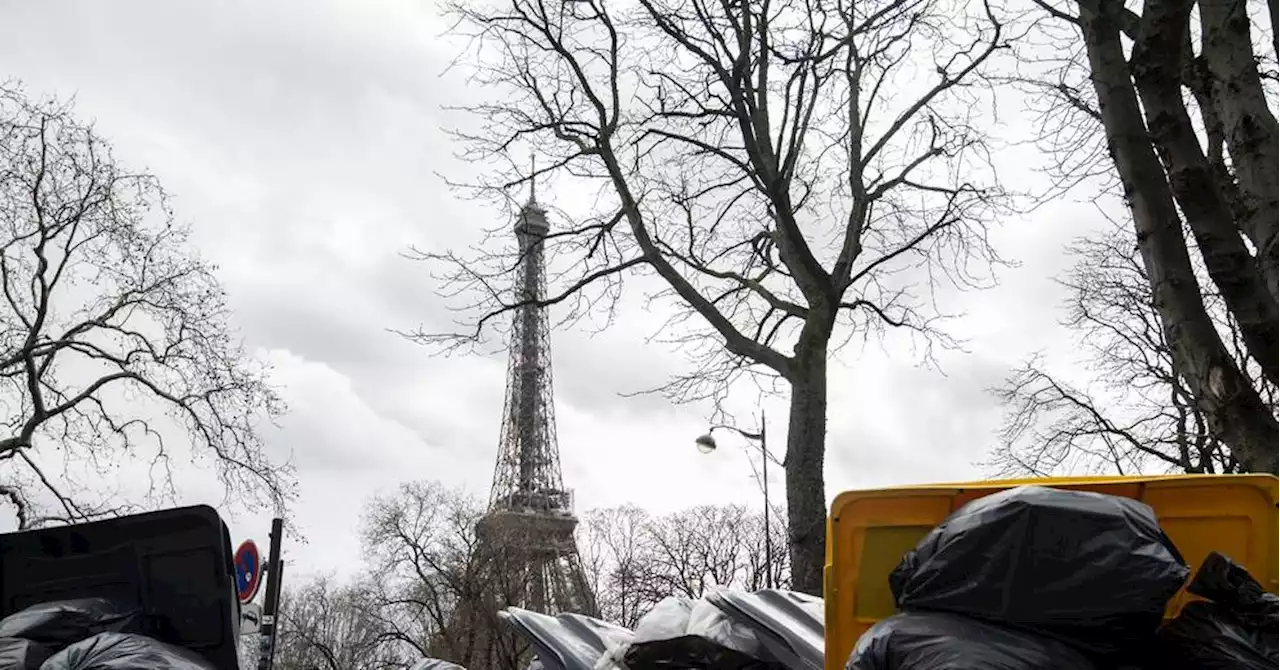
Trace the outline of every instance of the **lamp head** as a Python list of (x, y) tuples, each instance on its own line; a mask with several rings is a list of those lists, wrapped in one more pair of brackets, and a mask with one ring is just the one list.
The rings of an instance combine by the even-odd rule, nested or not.
[(711, 454), (717, 447), (716, 441), (712, 435), (708, 433), (700, 436), (695, 439), (695, 445), (700, 452), (704, 454)]

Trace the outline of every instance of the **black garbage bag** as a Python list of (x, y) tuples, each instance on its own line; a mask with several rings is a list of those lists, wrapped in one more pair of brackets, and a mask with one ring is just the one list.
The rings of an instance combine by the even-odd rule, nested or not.
[(0, 638), (0, 670), (38, 670), (46, 659), (54, 653), (54, 649), (47, 645), (20, 638)]
[(171, 645), (146, 636), (137, 634), (108, 632), (100, 634), (72, 645), (53, 655), (41, 666), (41, 670), (218, 670), (213, 664), (194, 652)]
[(1080, 653), (1062, 641), (953, 614), (920, 612), (899, 614), (879, 621), (858, 639), (845, 670), (1094, 670), (1095, 666)]
[(659, 602), (638, 622), (634, 636), (623, 657), (624, 663), (629, 670), (650, 670), (674, 668), (693, 670), (785, 670), (780, 664), (767, 658), (767, 652), (751, 629), (732, 621), (719, 609), (707, 601), (668, 597)]
[(1220, 552), (1210, 552), (1187, 588), (1189, 592), (1230, 608), (1241, 622), (1257, 628), (1275, 631), (1280, 624), (1280, 597), (1267, 591), (1245, 568)]
[[(1270, 656), (1266, 652), (1267, 645), (1257, 630), (1241, 624), (1229, 609), (1216, 603), (1206, 602), (1194, 602), (1187, 605), (1176, 618), (1161, 629), (1156, 642), (1160, 667), (1172, 670), (1275, 670), (1278, 661), (1272, 645)], [(1272, 628), (1270, 644), (1274, 645), (1276, 634)]]
[(1138, 501), (1124, 497), (1023, 485), (974, 500), (953, 513), (906, 554), (889, 578), (898, 607), (905, 611), (939, 611), (961, 614), (1060, 638), (1097, 657), (1109, 658), (1151, 643), (1168, 601), (1179, 589), (1190, 572), (1178, 550), (1161, 529), (1152, 508)]
[(52, 601), (30, 606), (0, 620), (0, 637), (21, 638), (45, 644), (59, 649), (103, 632), (144, 632), (144, 617), (137, 609), (123, 606), (107, 598), (84, 598)]
[(1189, 603), (1177, 617), (1162, 628), (1158, 636), (1157, 649), (1161, 665), (1172, 670), (1213, 670), (1230, 668), (1244, 670), (1273, 670), (1280, 661), (1280, 602), (1275, 595), (1268, 592), (1241, 566), (1222, 554), (1211, 552), (1187, 589), (1192, 593), (1211, 600)]

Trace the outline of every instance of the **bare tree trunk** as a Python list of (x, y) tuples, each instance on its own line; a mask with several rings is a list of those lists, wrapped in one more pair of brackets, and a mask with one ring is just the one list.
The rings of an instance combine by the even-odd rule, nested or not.
[(1276, 383), (1280, 361), (1280, 319), (1276, 299), (1241, 237), (1230, 204), (1196, 136), (1181, 93), (1183, 49), (1190, 46), (1186, 40), (1193, 0), (1161, 0), (1146, 3), (1132, 54), (1131, 68), (1145, 112), (1152, 141), (1167, 171), (1172, 192), (1185, 215), (1210, 277), (1237, 321), (1248, 352), (1258, 362), (1269, 382)]
[(1276, 187), (1280, 180), (1280, 150), (1276, 119), (1268, 107), (1252, 49), (1250, 24), (1244, 0), (1203, 0), (1199, 3), (1202, 20), (1203, 53), (1214, 91), (1213, 98), (1224, 127), (1226, 143), (1242, 191), (1246, 215), (1241, 221), (1241, 227), (1257, 250), (1257, 256), (1270, 290), (1276, 296), (1278, 271), (1277, 228), (1280, 223), (1280, 201)]
[(1270, 24), (1272, 34), (1273, 52), (1280, 57), (1280, 0), (1268, 0), (1268, 5)]
[(822, 596), (825, 557), (826, 503), (824, 470), (828, 387), (827, 382), (827, 341), (825, 337), (814, 343), (803, 342), (796, 348), (795, 374), (791, 392), (786, 460), (787, 503), (792, 590)]
[(1081, 1), (1079, 23), (1086, 44), (1093, 81), (1108, 142), (1134, 220), (1140, 252), (1152, 286), (1155, 305), (1178, 366), (1214, 430), (1249, 471), (1277, 472), (1277, 422), (1228, 352), (1205, 309), (1168, 182), (1151, 144), (1130, 78), (1116, 23), (1108, 18), (1099, 0)]

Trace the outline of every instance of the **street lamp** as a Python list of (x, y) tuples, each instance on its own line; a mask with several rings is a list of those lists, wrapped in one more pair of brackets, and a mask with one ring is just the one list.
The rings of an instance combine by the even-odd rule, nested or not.
[(783, 463), (774, 458), (768, 450), (765, 416), (762, 411), (760, 418), (760, 432), (751, 432), (729, 425), (718, 424), (710, 427), (707, 433), (695, 438), (695, 446), (702, 454), (709, 454), (716, 450), (718, 445), (712, 433), (718, 430), (727, 430), (735, 432), (747, 440), (758, 445), (762, 456), (762, 469), (761, 476), (764, 499), (765, 548), (766, 554), (766, 586), (773, 589), (773, 545), (770, 520), (771, 510), (769, 490), (768, 467), (770, 462), (785, 467)]

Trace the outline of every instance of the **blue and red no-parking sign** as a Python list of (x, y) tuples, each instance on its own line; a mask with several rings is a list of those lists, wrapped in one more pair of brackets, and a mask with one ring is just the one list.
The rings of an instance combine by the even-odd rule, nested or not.
[(237, 549), (233, 558), (234, 573), (238, 598), (241, 603), (248, 603), (253, 599), (257, 592), (261, 582), (261, 560), (259, 551), (255, 543), (251, 540), (245, 540)]

